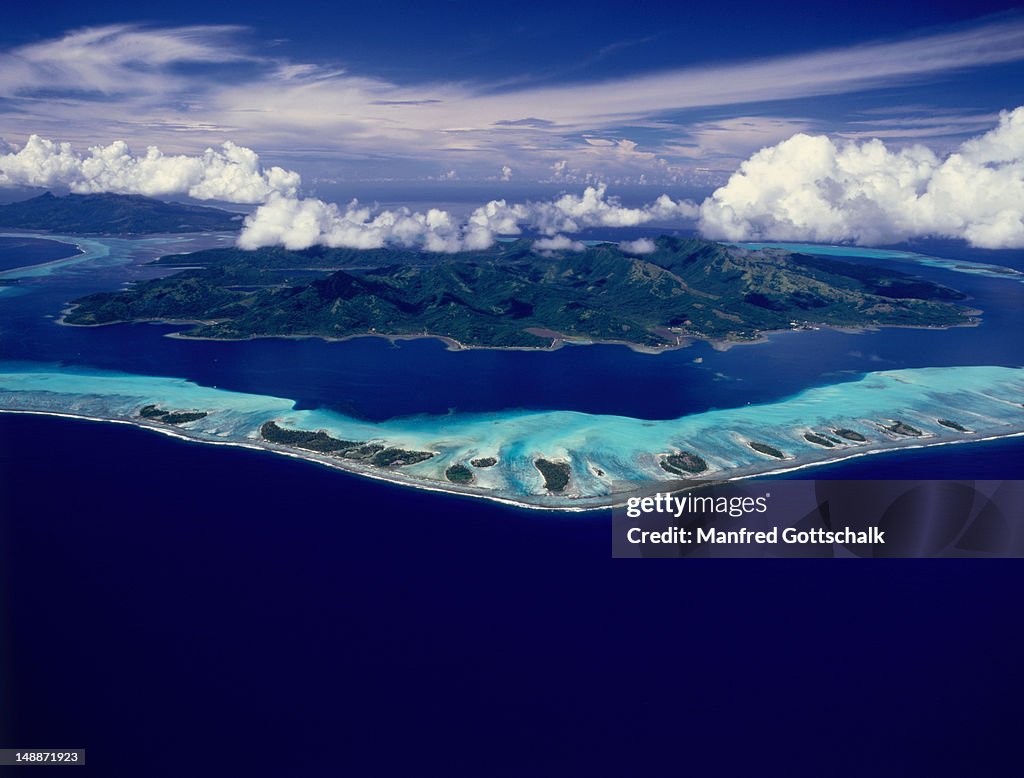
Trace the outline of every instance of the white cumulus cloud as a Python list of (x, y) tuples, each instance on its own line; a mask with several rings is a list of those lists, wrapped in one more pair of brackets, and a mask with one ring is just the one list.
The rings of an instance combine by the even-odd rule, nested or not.
[(654, 221), (676, 221), (697, 216), (698, 208), (689, 201), (675, 201), (664, 194), (648, 205), (634, 208), (623, 206), (617, 198), (608, 196), (604, 185), (586, 188), (582, 195), (567, 194), (550, 201), (509, 203), (505, 200), (494, 200), (477, 208), (462, 222), (446, 211), (432, 209), (424, 214), (405, 209), (375, 210), (354, 201), (344, 208), (313, 198), (303, 199), (275, 195), (246, 219), (239, 241), (241, 247), (251, 249), (271, 245), (283, 245), (294, 250), (319, 244), (335, 247), (370, 248), (395, 245), (450, 252), (484, 249), (492, 245), (496, 236), (520, 235), (525, 228), (558, 240), (570, 241), (562, 233), (576, 233), (591, 227), (632, 227)]
[(533, 244), (533, 249), (543, 252), (548, 252), (560, 250), (583, 251), (586, 245), (579, 241), (575, 241), (564, 235), (556, 235), (554, 236), (537, 240)]
[(65, 187), (76, 193), (97, 193), (106, 192), (152, 196), (185, 195), (202, 200), (214, 199), (233, 203), (261, 203), (274, 193), (295, 197), (301, 179), (297, 173), (277, 167), (262, 168), (256, 152), (228, 141), (218, 149), (209, 148), (199, 156), (166, 155), (156, 146), (149, 146), (143, 154), (135, 155), (124, 141), (116, 141), (106, 146), (92, 146), (85, 154), (77, 153), (69, 143), (60, 143), (32, 134), (21, 148), (0, 156), (0, 186)]
[(303, 199), (274, 195), (247, 218), (238, 242), (240, 248), (251, 249), (272, 245), (280, 245), (295, 250), (317, 245), (363, 249), (379, 248), (386, 245), (419, 246), (429, 251), (448, 252), (461, 250), (464, 245), (463, 237), (449, 212), (433, 208), (425, 213), (415, 213), (405, 208), (375, 212), (354, 200), (345, 208), (313, 198)]
[(733, 240), (795, 240), (819, 242), (851, 241), (862, 244), (892, 243), (916, 237), (961, 238), (980, 248), (1024, 247), (1024, 106), (1001, 114), (997, 128), (967, 141), (944, 159), (920, 144), (895, 151), (879, 140), (838, 143), (827, 137), (798, 134), (751, 156), (728, 181), (700, 206), (700, 229), (710, 238)]
[(616, 198), (607, 196), (604, 183), (586, 188), (581, 196), (566, 194), (552, 201), (529, 204), (531, 226), (548, 235), (564, 232), (575, 232), (592, 227), (634, 227), (654, 221), (670, 221), (698, 216), (698, 209), (689, 201), (675, 201), (666, 195), (661, 195), (651, 204), (638, 208), (624, 207)]
[(619, 243), (620, 249), (626, 253), (633, 254), (648, 254), (656, 251), (656, 246), (653, 240), (646, 238), (641, 238), (633, 241), (624, 241)]

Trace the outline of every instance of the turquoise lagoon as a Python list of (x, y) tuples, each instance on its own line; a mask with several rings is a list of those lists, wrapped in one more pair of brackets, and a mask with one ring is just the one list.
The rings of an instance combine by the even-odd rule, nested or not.
[(912, 263), (927, 267), (967, 274), (1003, 278), (1024, 284), (1024, 273), (1002, 265), (965, 260), (958, 260), (936, 257), (909, 251), (871, 248), (854, 246), (777, 242), (743, 242), (736, 245), (756, 251), (763, 249), (778, 249), (786, 251), (841, 258), (863, 258)]
[[(619, 504), (630, 494), (679, 481), (660, 465), (662, 455), (678, 451), (696, 452), (710, 467), (700, 478), (725, 480), (808, 466), (895, 448), (969, 441), (1024, 433), (1024, 369), (1003, 367), (922, 368), (868, 373), (855, 380), (812, 388), (776, 402), (694, 413), (677, 419), (654, 421), (621, 416), (563, 411), (511, 411), (401, 417), (383, 421), (360, 420), (326, 409), (301, 410), (291, 399), (217, 389), (181, 379), (26, 364), (0, 364), (0, 408), (16, 411), (60, 414), (131, 423), (200, 442), (262, 447), (366, 475), (424, 488), (461, 492), (540, 508), (578, 509)], [(288, 428), (325, 431), (335, 437), (432, 452), (433, 458), (412, 466), (385, 468), (271, 444), (260, 438), (259, 427), (271, 419)], [(177, 427), (139, 419), (139, 408), (150, 403), (169, 409), (207, 411), (206, 418)], [(538, 457), (570, 464), (570, 484), (563, 493), (550, 493), (534, 463)], [(494, 467), (474, 469), (475, 483), (465, 487), (447, 482), (445, 469), (483, 456), (499, 460)], [(834, 436), (836, 428), (859, 431), (865, 442), (844, 441), (829, 449), (805, 440), (810, 431)], [(919, 436), (897, 434), (885, 428), (900, 420), (920, 432)], [(769, 445), (784, 454), (783, 459), (753, 451), (750, 441)], [(939, 419), (953, 420), (970, 432), (961, 432), (939, 424)]]

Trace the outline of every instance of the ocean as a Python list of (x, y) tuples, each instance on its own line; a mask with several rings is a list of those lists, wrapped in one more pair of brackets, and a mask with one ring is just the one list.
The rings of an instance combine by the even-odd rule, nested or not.
[[(983, 745), (1017, 737), (1014, 716), (991, 714), (1024, 679), (1016, 654), (1023, 633), (1014, 602), (1022, 580), (1017, 563), (961, 560), (847, 564), (815, 560), (629, 562), (611, 559), (609, 515), (543, 513), (389, 486), (260, 452), (190, 444), (129, 427), (30, 416), (0, 416), (5, 743), (87, 748), (92, 773), (105, 776), (262, 775), (452, 775), (523, 776), (668, 774), (727, 775), (783, 764), (787, 775), (819, 776), (833, 764), (874, 776), (906, 775), (907, 766), (891, 756), (913, 753), (915, 774), (998, 774)], [(937, 466), (952, 455), (938, 450), (885, 455), (891, 461), (918, 456)]]
[[(86, 748), (93, 773), (105, 776), (262, 775), (453, 775), (522, 776), (758, 773), (819, 776), (837, 765), (871, 776), (997, 773), (988, 756), (1017, 733), (1013, 715), (995, 715), (1024, 680), (1017, 656), (1022, 630), (1014, 603), (1023, 578), (1017, 563), (975, 560), (850, 564), (810, 560), (629, 562), (611, 559), (608, 511), (568, 515), (521, 509), (374, 482), (263, 452), (193, 444), (125, 426), (44, 417), (0, 415), (0, 545), (4, 744)], [(554, 353), (450, 352), (433, 340), (392, 345), (383, 340), (204, 343), (168, 339), (163, 325), (128, 325), (97, 329), (58, 327), (53, 320), (71, 298), (157, 273), (129, 257), (158, 255), (158, 242), (109, 241), (109, 255), (23, 280), (0, 296), (0, 358), (188, 378), (209, 386), (275, 395), (369, 419), (452, 410), (561, 409), (661, 419), (713, 408), (767, 401), (878, 369), (963, 364), (1024, 365), (1024, 284), (915, 265), (912, 270), (970, 291), (985, 313), (982, 326), (947, 331), (895, 330), (857, 334), (826, 331), (774, 335), (770, 343), (718, 352), (705, 345), (652, 357), (612, 346), (570, 347)], [(1017, 478), (1024, 444), (1015, 440), (887, 453), (801, 472), (801, 477)]]

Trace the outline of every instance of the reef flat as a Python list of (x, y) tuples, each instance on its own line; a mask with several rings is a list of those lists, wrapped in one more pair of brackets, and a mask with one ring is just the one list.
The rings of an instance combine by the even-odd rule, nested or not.
[(0, 410), (55, 414), (128, 423), (199, 442), (254, 447), (409, 486), (460, 493), (532, 507), (577, 510), (620, 504), (636, 492), (681, 485), (681, 481), (734, 479), (816, 465), (891, 449), (974, 441), (1024, 433), (1024, 369), (1001, 367), (924, 368), (868, 373), (855, 380), (814, 388), (772, 403), (709, 411), (661, 421), (563, 411), (507, 411), (483, 414), (457, 413), (396, 418), (382, 422), (359, 420), (328, 410), (298, 410), (291, 399), (213, 389), (180, 379), (22, 364), (0, 364)]

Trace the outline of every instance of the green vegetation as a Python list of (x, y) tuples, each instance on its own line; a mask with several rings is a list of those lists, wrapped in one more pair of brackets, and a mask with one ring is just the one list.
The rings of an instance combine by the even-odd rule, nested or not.
[(433, 457), (433, 453), (427, 452), (407, 450), (395, 447), (388, 447), (373, 455), (368, 461), (374, 465), (384, 467), (393, 467), (413, 465)]
[(198, 420), (206, 417), (209, 413), (200, 411), (194, 412), (178, 411), (180, 412), (168, 412), (161, 420), (162, 422), (174, 425), (182, 424)]
[(803, 437), (809, 442), (817, 445), (829, 448), (835, 447), (835, 442), (826, 436), (811, 432), (812, 433), (805, 433)]
[(922, 431), (910, 425), (898, 420), (896, 420), (894, 424), (884, 427), (889, 432), (898, 435), (916, 437), (923, 435)]
[(474, 479), (472, 471), (468, 468), (461, 464), (456, 464), (446, 468), (445, 475), (448, 480), (454, 483), (465, 484), (471, 483)]
[(384, 451), (385, 447), (384, 445), (372, 443), (366, 444), (357, 444), (356, 447), (346, 450), (343, 455), (347, 458), (362, 460), (368, 459), (380, 452)]
[(141, 196), (111, 194), (69, 195), (59, 198), (48, 192), (32, 199), (0, 206), (0, 227), (78, 234), (136, 234), (232, 231), (240, 229), (243, 215), (214, 208), (178, 203), (169, 203)]
[(782, 451), (770, 445), (754, 441), (749, 441), (748, 446), (759, 453), (779, 459), (784, 459), (785, 455)]
[(849, 440), (857, 442), (864, 442), (868, 439), (859, 432), (849, 429), (843, 428), (833, 430), (834, 433), (840, 437)]
[(260, 429), (261, 435), (266, 441), (322, 453), (338, 453), (348, 451), (363, 445), (362, 443), (337, 439), (332, 437), (321, 431), (291, 430), (280, 427), (276, 422), (272, 421), (263, 424)]
[(85, 303), (64, 317), (64, 322), (72, 324), (101, 324), (125, 321), (190, 319), (190, 312), (203, 311), (214, 317), (231, 315), (240, 311), (239, 304), (247, 298), (245, 293), (207, 283), (196, 277), (186, 277), (182, 274), (166, 281), (151, 281), (139, 285), (130, 292), (92, 295), (81, 302)]
[(323, 431), (293, 430), (284, 428), (271, 420), (260, 427), (260, 437), (270, 442), (324, 454), (339, 455), (345, 458), (362, 461), (375, 466), (384, 467), (397, 467), (410, 465), (427, 460), (434, 455), (430, 452), (412, 451), (394, 447), (388, 447), (382, 444), (351, 441), (334, 438)]
[(569, 464), (560, 462), (554, 462), (541, 458), (535, 460), (534, 464), (541, 473), (545, 482), (545, 487), (548, 491), (557, 492), (563, 491), (569, 482), (571, 471)]
[(147, 405), (139, 410), (139, 416), (145, 419), (173, 425), (178, 425), (187, 423), (201, 419), (209, 415), (207, 412), (197, 411), (168, 411), (160, 409), (155, 405)]
[(705, 472), (708, 468), (707, 462), (703, 458), (696, 454), (689, 452), (679, 452), (674, 454), (668, 455), (660, 460), (661, 467), (668, 472), (679, 475), (694, 474)]
[[(422, 266), (438, 264), (452, 259), (452, 255), (390, 248), (371, 249), (337, 248), (315, 246), (300, 250), (293, 250), (278, 246), (272, 246), (251, 250), (245, 250), (235, 247), (207, 249), (181, 254), (165, 255), (150, 264), (169, 267), (201, 267), (212, 270), (232, 269), (242, 266), (264, 270), (287, 270), (306, 269), (322, 271), (333, 271), (346, 268), (351, 270), (387, 267), (403, 261)], [(471, 252), (459, 255), (465, 257), (490, 257), (502, 253), (501, 248), (484, 252)]]
[(493, 457), (485, 457), (471, 460), (471, 466), (478, 468), (488, 468), (494, 466), (498, 460)]
[(882, 270), (773, 250), (753, 251), (698, 239), (660, 237), (654, 252), (640, 257), (625, 254), (611, 243), (576, 252), (535, 253), (527, 240), (502, 243), (488, 250), (447, 255), (392, 249), (365, 251), (320, 248), (297, 251), (274, 248), (248, 252), (233, 248), (164, 257), (158, 264), (186, 268), (169, 277), (143, 282), (126, 291), (91, 295), (79, 300), (65, 321), (72, 324), (99, 324), (137, 320), (199, 321), (184, 335), (226, 339), (266, 336), (432, 335), (451, 338), (466, 346), (548, 348), (557, 335), (586, 340), (623, 342), (656, 349), (675, 346), (693, 338), (750, 340), (767, 330), (800, 328), (815, 324), (845, 326), (898, 325), (950, 326), (971, 320), (955, 302), (964, 298), (959, 292), (891, 270)]
[(937, 419), (939, 424), (951, 429), (961, 432), (966, 433), (971, 431), (960, 424), (958, 422), (946, 419)]

